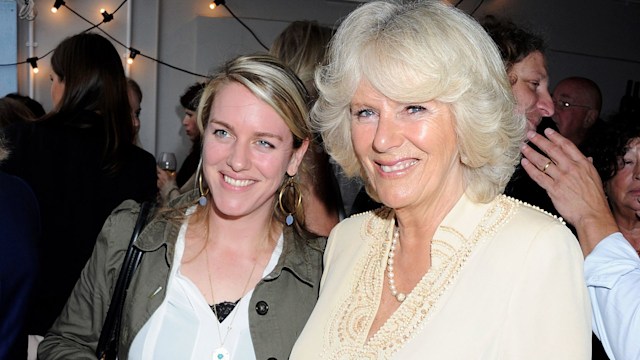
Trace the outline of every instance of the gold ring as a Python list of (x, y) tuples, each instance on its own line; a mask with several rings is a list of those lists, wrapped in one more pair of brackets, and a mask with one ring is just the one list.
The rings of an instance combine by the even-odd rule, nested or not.
[(552, 160), (549, 160), (545, 165), (541, 171), (544, 173), (546, 173), (546, 172), (548, 168), (552, 163)]

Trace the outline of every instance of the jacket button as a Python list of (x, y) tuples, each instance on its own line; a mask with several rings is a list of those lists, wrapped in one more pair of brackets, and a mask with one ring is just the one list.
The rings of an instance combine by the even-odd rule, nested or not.
[(255, 308), (257, 313), (260, 315), (266, 315), (268, 312), (269, 308), (268, 304), (264, 301), (258, 301)]

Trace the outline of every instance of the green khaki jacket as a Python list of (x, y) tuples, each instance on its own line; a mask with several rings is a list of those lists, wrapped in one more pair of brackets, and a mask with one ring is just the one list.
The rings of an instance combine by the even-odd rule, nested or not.
[[(257, 359), (287, 359), (317, 300), (322, 269), (322, 255), (327, 239), (321, 237), (304, 240), (293, 232), (292, 227), (284, 227), (284, 249), (275, 269), (256, 285), (249, 307), (250, 330)], [(101, 329), (139, 210), (139, 204), (129, 200), (120, 205), (107, 220), (98, 238), (91, 258), (85, 267), (64, 309), (38, 348), (38, 359), (96, 359), (95, 353)], [(136, 243), (137, 247), (144, 251), (141, 263), (135, 274), (129, 287), (124, 309), (120, 338), (119, 359), (127, 359), (132, 341), (164, 299), (181, 221), (171, 220), (181, 216), (188, 205), (194, 204), (198, 195), (195, 190), (170, 202), (171, 211), (163, 210), (152, 219), (141, 233)]]

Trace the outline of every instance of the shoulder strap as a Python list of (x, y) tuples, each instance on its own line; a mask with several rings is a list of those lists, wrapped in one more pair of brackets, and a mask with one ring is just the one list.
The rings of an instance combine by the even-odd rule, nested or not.
[(142, 202), (140, 210), (131, 238), (116, 284), (100, 336), (96, 352), (97, 359), (116, 359), (117, 353), (120, 330), (120, 326), (127, 289), (136, 270), (141, 260), (143, 252), (137, 248), (134, 244), (139, 234), (146, 224), (147, 218), (150, 210), (154, 205), (150, 202)]

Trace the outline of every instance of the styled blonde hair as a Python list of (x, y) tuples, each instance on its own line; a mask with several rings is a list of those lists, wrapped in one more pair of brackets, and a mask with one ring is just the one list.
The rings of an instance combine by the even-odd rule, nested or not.
[(344, 169), (348, 176), (362, 175), (363, 171), (355, 155), (351, 141), (351, 125), (350, 102), (359, 83), (365, 78), (376, 89), (394, 101), (408, 103), (435, 100), (448, 105), (457, 121), (455, 126), (468, 195), (477, 202), (488, 202), (503, 190), (520, 158), (519, 146), (524, 136), (525, 118), (515, 113), (515, 102), (499, 52), (491, 39), (476, 21), (459, 10), (438, 1), (424, 1), (404, 4), (378, 1), (365, 4), (354, 11), (343, 21), (332, 39), (328, 54), (328, 63), (316, 72), (316, 84), (320, 95), (311, 112), (311, 122), (322, 135), (328, 152)]

